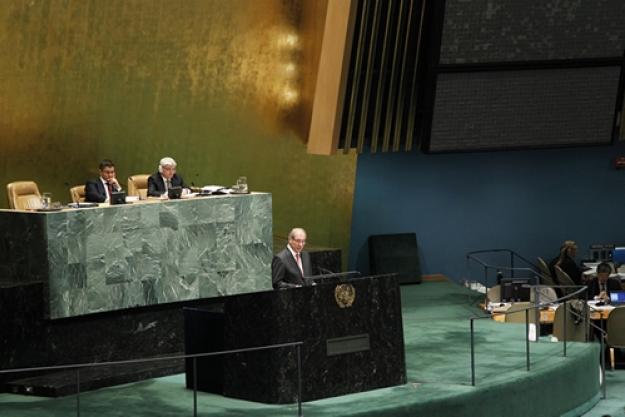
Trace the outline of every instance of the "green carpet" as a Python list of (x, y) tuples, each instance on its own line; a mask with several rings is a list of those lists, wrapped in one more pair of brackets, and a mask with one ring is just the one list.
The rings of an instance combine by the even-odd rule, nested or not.
[(607, 398), (600, 401), (588, 412), (582, 416), (584, 417), (601, 417), (605, 416), (618, 417), (625, 417), (625, 370), (606, 371), (607, 391)]
[[(372, 416), (468, 416), (491, 415), (547, 417), (563, 415), (574, 408), (580, 415), (597, 402), (599, 346), (595, 344), (568, 343), (568, 357), (563, 358), (561, 343), (531, 343), (531, 372), (525, 370), (525, 350), (524, 325), (497, 323), (489, 319), (476, 322), (476, 337), (477, 387), (470, 386), (469, 316), (480, 313), (474, 305), (478, 299), (474, 293), (454, 284), (442, 282), (427, 282), (420, 285), (402, 287), (402, 300), (408, 381), (406, 385), (304, 403), (304, 415), (324, 417), (347, 416), (361, 417)], [(176, 375), (81, 394), (81, 416), (177, 416), (192, 415), (193, 404), (192, 393), (184, 388), (184, 375)], [(0, 394), (0, 417), (38, 417), (75, 415), (75, 396), (53, 399)], [(198, 408), (200, 416), (267, 416), (276, 417), (296, 415), (296, 406), (274, 406), (229, 399), (201, 392), (198, 396)]]

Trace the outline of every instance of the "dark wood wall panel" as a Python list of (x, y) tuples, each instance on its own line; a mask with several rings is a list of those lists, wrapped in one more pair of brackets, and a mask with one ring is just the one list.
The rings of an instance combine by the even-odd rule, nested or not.
[(354, 148), (361, 152), (366, 149), (372, 152), (408, 150), (412, 147), (415, 134), (416, 100), (419, 85), (417, 74), (423, 26), (424, 3), (420, 0), (398, 0), (391, 2), (380, 0), (360, 1), (357, 4), (356, 18), (352, 42), (349, 68), (346, 82), (339, 142), (339, 148), (347, 151)]

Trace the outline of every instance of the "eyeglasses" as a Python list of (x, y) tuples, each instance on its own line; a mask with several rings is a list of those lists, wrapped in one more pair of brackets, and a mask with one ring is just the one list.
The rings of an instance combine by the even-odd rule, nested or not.
[(304, 244), (306, 244), (306, 240), (304, 239), (294, 239), (292, 238), (291, 240), (297, 243)]

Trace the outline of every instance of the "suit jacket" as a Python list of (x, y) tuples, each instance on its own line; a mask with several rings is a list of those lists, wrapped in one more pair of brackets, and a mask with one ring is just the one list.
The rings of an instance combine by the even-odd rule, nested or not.
[[(101, 179), (100, 178), (92, 180), (87, 181), (85, 185), (85, 201), (90, 202), (100, 203), (104, 202), (108, 197), (107, 191), (104, 186)], [(114, 189), (114, 191), (118, 191), (120, 189)]]
[[(150, 196), (159, 197), (165, 193), (165, 184), (161, 175), (159, 171), (148, 178), (148, 190), (147, 195)], [(181, 176), (174, 174), (171, 180), (172, 187), (186, 187), (183, 180)]]
[(308, 276), (312, 275), (312, 271), (309, 252), (301, 251), (301, 257), (304, 273), (303, 277), (299, 268), (295, 259), (287, 247), (273, 257), (272, 263), (272, 280), (274, 289), (294, 287), (297, 286), (305, 285), (304, 276)]
[[(598, 296), (600, 292), (600, 287), (597, 276), (595, 277), (588, 283), (588, 291), (587, 293), (590, 300), (593, 296)], [(621, 291), (622, 289), (620, 281), (618, 279), (610, 277), (606, 282), (606, 290), (609, 297), (610, 292), (615, 291)]]

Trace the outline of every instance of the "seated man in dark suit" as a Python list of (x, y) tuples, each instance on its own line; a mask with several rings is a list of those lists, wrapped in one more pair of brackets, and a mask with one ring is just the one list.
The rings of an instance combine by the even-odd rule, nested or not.
[(304, 277), (312, 275), (311, 269), (310, 256), (308, 252), (302, 252), (306, 242), (306, 233), (304, 229), (298, 228), (294, 228), (289, 232), (287, 247), (274, 256), (272, 263), (272, 280), (274, 289), (298, 287), (305, 285)]
[(591, 299), (596, 297), (605, 302), (610, 300), (610, 291), (621, 291), (622, 287), (620, 282), (618, 279), (609, 277), (612, 271), (612, 267), (608, 263), (602, 262), (597, 267), (596, 276), (588, 283), (588, 298)]
[(182, 177), (176, 174), (176, 162), (173, 158), (165, 157), (160, 160), (157, 173), (155, 173), (148, 178), (148, 187), (147, 196), (167, 198), (168, 190), (173, 187), (179, 187), (186, 188)]
[(115, 167), (111, 160), (106, 159), (101, 161), (99, 165), (100, 177), (97, 179), (87, 181), (85, 185), (85, 201), (99, 203), (110, 202), (111, 194), (114, 192), (119, 192), (122, 188), (116, 178)]

